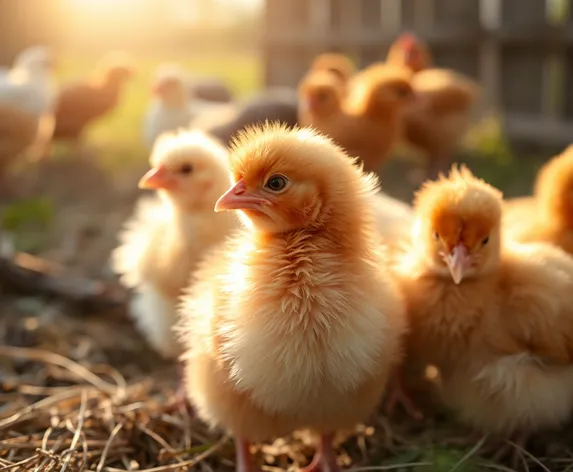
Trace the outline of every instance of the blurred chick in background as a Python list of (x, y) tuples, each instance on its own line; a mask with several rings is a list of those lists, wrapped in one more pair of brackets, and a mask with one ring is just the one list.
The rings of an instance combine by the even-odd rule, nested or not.
[(200, 129), (216, 137), (226, 145), (229, 145), (238, 132), (251, 126), (263, 124), (267, 121), (283, 123), (290, 127), (297, 125), (298, 103), (296, 91), (286, 87), (271, 87), (255, 93), (241, 100), (213, 110), (207, 110), (196, 117), (189, 126), (193, 129)]
[(213, 77), (193, 77), (188, 80), (189, 85), (188, 88), (190, 96), (194, 97), (195, 99), (213, 103), (229, 103), (234, 101), (234, 96), (231, 90), (221, 79)]
[(345, 86), (337, 76), (326, 70), (310, 71), (301, 81), (298, 88), (298, 123), (302, 126), (310, 126), (329, 136), (340, 134), (339, 130), (344, 127), (349, 123), (350, 119), (344, 112), (342, 108), (344, 99), (346, 93)]
[(405, 328), (405, 314), (401, 296), (385, 265), (385, 258), (374, 229), (374, 217), (371, 200), (377, 186), (375, 176), (363, 174), (355, 162), (329, 140), (308, 129), (287, 130), (284, 126), (270, 125), (242, 133), (234, 145), (231, 156), (231, 166), (234, 184), (217, 202), (215, 211), (240, 210), (247, 227), (205, 259), (181, 305), (183, 338), (189, 351), (186, 356), (187, 388), (200, 416), (210, 424), (230, 431), (235, 438), (238, 471), (253, 471), (249, 443), (285, 435), (298, 428), (309, 428), (321, 435), (315, 459), (303, 471), (338, 470), (331, 440), (337, 430), (351, 427), (366, 418), (378, 402), (385, 387), (389, 371), (399, 362), (401, 338)]
[(503, 239), (501, 234), (502, 194), (474, 176), (464, 167), (437, 181), (426, 183), (416, 196), (415, 204), (416, 220), (410, 249), (404, 253), (398, 266), (409, 310), (410, 332), (408, 345), (416, 360), (435, 365), (440, 370), (443, 399), (469, 424), (486, 433), (515, 434), (523, 441), (527, 433), (561, 425), (568, 420), (573, 409), (573, 308), (570, 301), (573, 284), (573, 259), (556, 247), (542, 244), (520, 245)]
[(357, 69), (353, 62), (344, 54), (336, 53), (324, 53), (317, 56), (313, 61), (310, 68), (310, 72), (317, 71), (325, 71), (330, 72), (338, 76), (341, 81), (346, 84), (357, 71)]
[(546, 163), (539, 171), (536, 179), (534, 195), (530, 197), (517, 198), (506, 202), (504, 209), (504, 226), (507, 236), (522, 242), (542, 242), (551, 243), (573, 255), (573, 145), (569, 145), (563, 152)]
[(152, 91), (154, 98), (147, 111), (144, 123), (144, 140), (147, 147), (152, 148), (156, 138), (165, 132), (188, 126), (191, 120), (194, 115), (189, 102), (190, 97), (188, 88), (184, 82), (184, 75), (182, 70), (175, 66), (164, 66), (158, 70), (154, 81)]
[(53, 73), (55, 62), (53, 52), (45, 46), (34, 46), (23, 51), (16, 59), (11, 69), (3, 71), (0, 80), (0, 186), (5, 192), (9, 185), (5, 178), (7, 172), (18, 157), (26, 153), (29, 158), (37, 159), (44, 156), (47, 151), (48, 144), (52, 137), (54, 127), (53, 110), (56, 90), (54, 82)]
[[(151, 148), (158, 136), (167, 131), (173, 131), (183, 127), (188, 127), (192, 119), (208, 110), (225, 111), (228, 106), (228, 102), (206, 100), (192, 95), (187, 76), (183, 70), (174, 64), (166, 64), (158, 69), (152, 91), (155, 97), (148, 109), (144, 123), (144, 138), (146, 146)], [(205, 87), (195, 87), (204, 92)]]
[(190, 274), (203, 255), (211, 246), (220, 242), (238, 225), (238, 219), (232, 213), (214, 213), (213, 208), (218, 197), (227, 189), (229, 184), (228, 151), (213, 139), (198, 131), (181, 131), (161, 135), (155, 144), (150, 159), (152, 168), (140, 181), (140, 187), (157, 190), (157, 197), (141, 199), (132, 218), (126, 223), (125, 228), (119, 236), (120, 246), (113, 252), (111, 261), (114, 271), (121, 275), (121, 282), (126, 286), (135, 290), (130, 306), (130, 311), (138, 326), (154, 349), (167, 358), (174, 358), (182, 351), (171, 330), (175, 320), (175, 306), (182, 289), (188, 282)]
[(95, 120), (113, 111), (119, 103), (125, 82), (133, 75), (134, 69), (129, 58), (125, 54), (113, 53), (100, 60), (93, 73), (86, 79), (69, 84), (62, 87), (58, 97), (56, 109), (56, 125), (54, 133), (54, 139), (72, 141), (78, 153), (86, 150), (82, 148), (82, 140), (85, 129)]
[(471, 122), (471, 115), (481, 93), (480, 85), (464, 75), (451, 70), (434, 68), (428, 47), (412, 33), (405, 33), (394, 42), (389, 51), (387, 58), (387, 64), (405, 67), (413, 72), (412, 83), (416, 98), (405, 111), (403, 136), (407, 142), (424, 153), (427, 160), (427, 178), (436, 178), (440, 172), (445, 172), (451, 163), (454, 153)]
[(410, 81), (410, 75), (405, 69), (392, 67), (382, 64), (374, 64), (355, 75), (349, 83), (347, 95), (343, 103), (342, 112), (347, 118), (346, 123), (328, 132), (333, 139), (348, 151), (350, 155), (359, 157), (364, 164), (364, 171), (380, 171), (382, 164), (386, 161), (398, 138), (402, 129), (403, 113), (406, 107), (415, 99)]

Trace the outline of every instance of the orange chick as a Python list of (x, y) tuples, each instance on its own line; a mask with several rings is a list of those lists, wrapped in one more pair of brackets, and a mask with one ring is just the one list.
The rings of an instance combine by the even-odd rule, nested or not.
[(404, 309), (401, 296), (386, 266), (384, 255), (374, 231), (374, 217), (371, 201), (377, 185), (376, 177), (363, 173), (351, 158), (329, 140), (309, 129), (288, 130), (285, 126), (267, 125), (240, 133), (231, 151), (232, 187), (216, 202), (215, 211), (239, 210), (247, 227), (216, 249), (195, 274), (189, 293), (184, 296), (181, 311), (183, 337), (187, 343), (187, 388), (200, 416), (210, 424), (228, 430), (235, 438), (238, 471), (252, 470), (249, 443), (287, 434), (299, 428), (308, 428), (321, 435), (320, 445), (313, 461), (304, 471), (337, 470), (331, 439), (334, 433), (364, 420), (375, 407), (385, 387), (389, 371), (400, 359), (401, 336), (405, 328)]
[(91, 122), (113, 110), (119, 102), (125, 81), (133, 75), (133, 68), (123, 55), (113, 54), (106, 57), (99, 63), (91, 76), (85, 80), (62, 87), (56, 104), (56, 123), (54, 133), (54, 139), (74, 141), (78, 145), (84, 130)]
[(414, 92), (411, 82), (411, 74), (404, 69), (378, 63), (371, 65), (354, 76), (348, 86), (349, 90), (344, 102), (343, 110), (350, 118), (351, 126), (339, 129), (334, 137), (352, 155), (359, 156), (364, 163), (364, 169), (368, 171), (378, 171), (381, 165), (388, 157), (390, 152), (401, 134), (403, 122), (403, 113), (414, 100)]
[(343, 112), (342, 107), (345, 94), (345, 87), (337, 76), (325, 70), (309, 72), (301, 81), (298, 88), (298, 124), (302, 126), (309, 126), (314, 128), (329, 136), (335, 135), (339, 129), (344, 128), (350, 120), (348, 116)]
[(451, 162), (455, 151), (471, 122), (471, 115), (481, 93), (481, 87), (473, 80), (462, 74), (450, 70), (432, 67), (432, 58), (426, 45), (413, 34), (408, 33), (399, 37), (391, 47), (387, 59), (387, 63), (409, 69), (413, 72), (412, 85), (417, 99), (406, 109), (403, 136), (407, 142), (423, 152), (427, 158), (427, 178), (435, 178), (441, 172), (446, 170)]
[(347, 83), (350, 79), (357, 71), (356, 67), (354, 64), (346, 55), (338, 53), (324, 53), (317, 56), (313, 61), (310, 68), (310, 71), (326, 71), (335, 74), (343, 83)]
[(522, 242), (545, 242), (553, 244), (573, 255), (573, 201), (571, 197), (573, 193), (573, 145), (570, 145), (559, 155), (547, 162), (540, 170), (536, 179), (534, 194), (532, 197), (524, 197), (508, 201), (504, 209), (504, 227), (508, 236)]
[(401, 131), (402, 112), (413, 98), (413, 93), (410, 83), (410, 75), (406, 70), (387, 66), (381, 64), (370, 67), (355, 75), (349, 83), (347, 93), (342, 89), (340, 80), (334, 75), (325, 71), (312, 72), (299, 84), (299, 123), (303, 126), (310, 126), (332, 138), (351, 155), (359, 157), (366, 171), (378, 171), (381, 165), (386, 159)]
[(415, 198), (415, 220), (410, 249), (403, 254), (397, 266), (407, 300), (411, 333), (407, 344), (415, 359), (435, 365), (440, 370), (443, 399), (470, 425), (487, 433), (522, 434), (561, 425), (569, 418), (573, 409), (573, 309), (569, 300), (573, 286), (573, 259), (554, 246), (541, 244), (520, 245), (503, 239), (501, 230), (502, 196), (500, 192), (472, 175), (466, 167), (451, 170), (448, 177), (424, 185)]

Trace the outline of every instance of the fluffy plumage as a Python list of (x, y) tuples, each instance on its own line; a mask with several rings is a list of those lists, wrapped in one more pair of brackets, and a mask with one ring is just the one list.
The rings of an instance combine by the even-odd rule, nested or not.
[(427, 183), (417, 195), (415, 205), (416, 219), (410, 248), (403, 256), (398, 266), (407, 300), (411, 330), (408, 344), (416, 359), (436, 365), (441, 373), (443, 399), (468, 423), (486, 432), (510, 433), (527, 432), (560, 425), (568, 419), (573, 409), (573, 346), (571, 337), (573, 318), (570, 295), (573, 285), (573, 260), (559, 249), (543, 244), (521, 245), (501, 239), (502, 194), (463, 169), (453, 170), (447, 178)]
[(508, 201), (504, 208), (504, 227), (509, 237), (522, 242), (542, 242), (551, 243), (573, 255), (573, 202), (571, 196), (573, 192), (573, 145), (566, 148), (563, 152), (545, 164), (540, 170), (536, 179), (534, 194), (532, 197), (524, 197)]
[(376, 219), (376, 227), (382, 238), (383, 242), (393, 247), (399, 247), (403, 245), (405, 240), (409, 237), (414, 219), (413, 211), (411, 206), (382, 192), (377, 192), (373, 198), (374, 212)]
[(124, 230), (120, 235), (121, 244), (112, 254), (112, 264), (115, 271), (120, 274), (122, 283), (135, 290), (131, 305), (131, 314), (153, 347), (166, 357), (174, 357), (181, 351), (171, 330), (175, 320), (175, 306), (182, 289), (187, 283), (191, 272), (207, 250), (224, 239), (238, 224), (238, 220), (234, 215), (226, 213), (220, 214), (213, 211), (214, 202), (229, 185), (227, 153), (225, 148), (201, 132), (165, 133), (158, 139), (151, 155), (152, 171), (141, 180), (144, 187), (158, 189), (158, 198), (144, 198), (139, 202), (133, 217), (128, 221)]
[(326, 138), (308, 129), (288, 130), (284, 127), (267, 126), (242, 133), (234, 145), (231, 155), (231, 166), (234, 184), (217, 203), (217, 210), (240, 210), (248, 226), (210, 256), (196, 273), (190, 291), (183, 299), (181, 335), (189, 347), (186, 357), (188, 390), (200, 416), (212, 425), (229, 430), (236, 438), (239, 468), (247, 467), (244, 455), (249, 442), (284, 435), (298, 428), (309, 428), (322, 434), (321, 447), (310, 469), (327, 465), (335, 467), (329, 436), (340, 428), (350, 427), (364, 419), (376, 405), (385, 386), (389, 370), (400, 359), (400, 338), (405, 328), (404, 311), (400, 295), (385, 265), (384, 251), (379, 247), (371, 201), (377, 183), (373, 175), (365, 175), (343, 151)]

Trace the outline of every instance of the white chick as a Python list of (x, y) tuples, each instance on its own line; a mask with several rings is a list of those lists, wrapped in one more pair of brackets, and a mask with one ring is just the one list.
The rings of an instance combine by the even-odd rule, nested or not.
[(173, 131), (182, 127), (188, 127), (192, 119), (207, 109), (217, 109), (227, 107), (229, 104), (206, 101), (191, 96), (191, 91), (187, 84), (188, 80), (184, 72), (177, 65), (167, 64), (158, 69), (152, 90), (155, 97), (148, 109), (144, 123), (144, 140), (147, 147), (151, 148), (158, 136), (167, 131)]
[(165, 133), (158, 138), (150, 157), (151, 169), (139, 182), (141, 188), (156, 189), (158, 198), (145, 198), (140, 201), (134, 215), (120, 235), (121, 245), (112, 253), (112, 265), (115, 272), (122, 275), (121, 282), (136, 291), (130, 305), (131, 315), (153, 348), (167, 358), (173, 358), (181, 352), (172, 331), (175, 318), (176, 303), (182, 289), (187, 283), (191, 272), (206, 250), (223, 240), (239, 223), (237, 217), (229, 212), (214, 213), (214, 204), (229, 185), (228, 150), (203, 132), (181, 130), (173, 133)]

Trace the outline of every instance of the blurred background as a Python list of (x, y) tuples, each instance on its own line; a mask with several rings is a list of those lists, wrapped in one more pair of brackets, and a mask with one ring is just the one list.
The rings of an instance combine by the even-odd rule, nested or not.
[[(153, 100), (152, 87), (159, 67), (166, 63), (178, 64), (190, 77), (216, 79), (238, 99), (273, 86), (295, 89), (316, 55), (326, 51), (345, 53), (361, 68), (385, 57), (390, 45), (403, 32), (413, 32), (428, 44), (436, 67), (451, 69), (475, 80), (483, 87), (480, 120), (475, 121), (454, 158), (469, 164), (473, 171), (511, 196), (529, 193), (536, 172), (542, 163), (569, 143), (573, 132), (573, 18), (570, 0), (97, 0), (0, 0), (0, 65), (9, 69), (20, 52), (35, 45), (46, 45), (54, 50), (56, 87), (87, 81), (101, 59), (112, 51), (123, 51), (132, 58), (133, 74), (124, 85), (116, 103), (84, 127), (82, 140), (90, 152), (80, 160), (77, 149), (56, 138), (40, 165), (18, 162), (17, 186), (21, 191), (2, 211), (2, 229), (14, 234), (16, 248), (58, 261), (85, 274), (100, 276), (108, 271), (105, 260), (117, 241), (116, 234), (138, 197), (137, 180), (148, 167), (149, 148), (144, 139), (143, 123)], [(380, 171), (384, 190), (408, 202), (420, 181), (408, 177), (420, 159), (408, 149), (398, 149)]]

